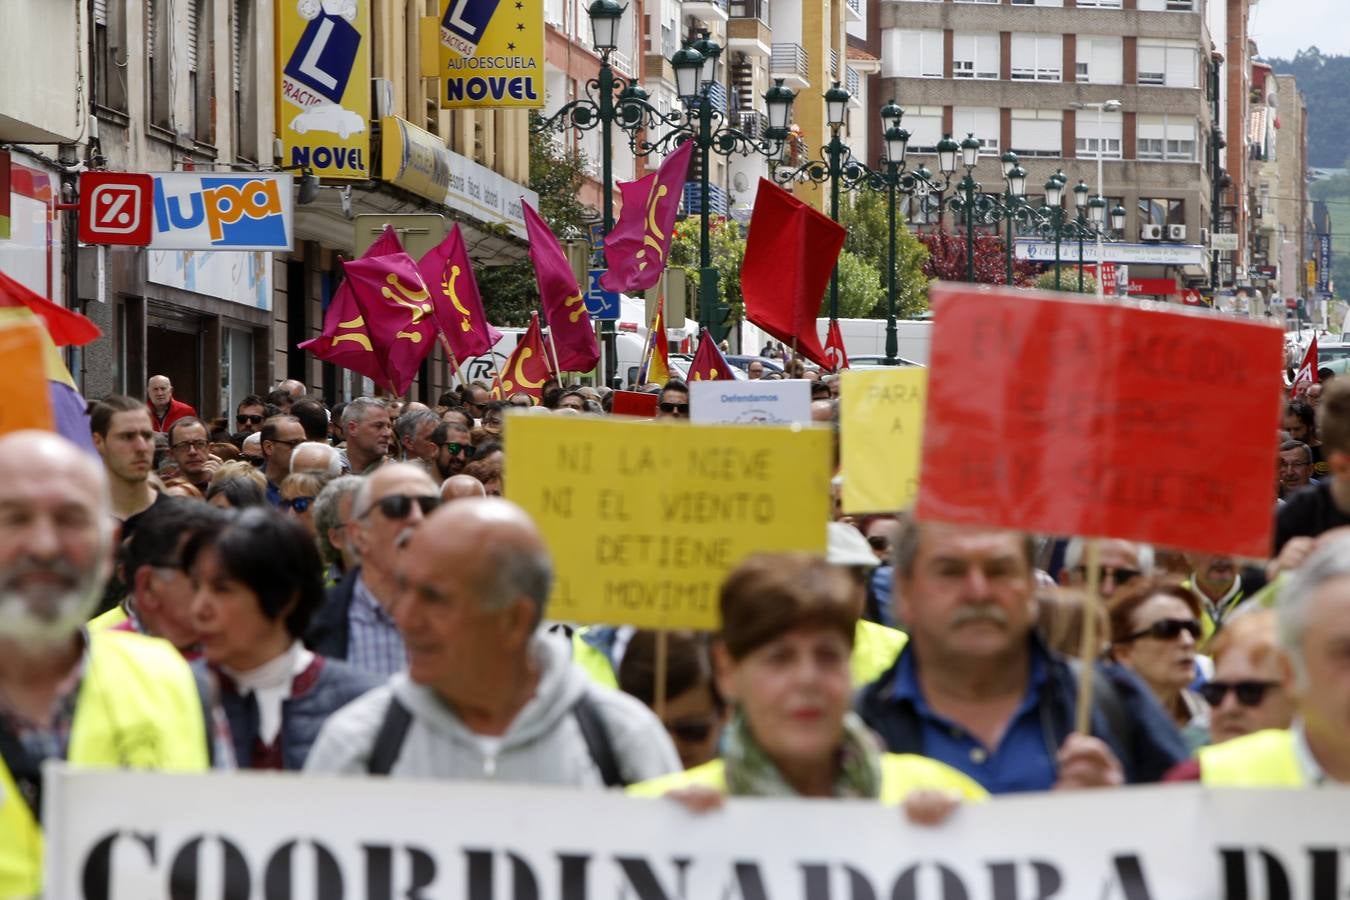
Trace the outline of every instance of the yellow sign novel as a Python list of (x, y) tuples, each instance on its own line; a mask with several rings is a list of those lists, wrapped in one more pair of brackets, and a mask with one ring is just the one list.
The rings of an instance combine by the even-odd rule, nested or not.
[(439, 26), (440, 64), (443, 88), (441, 102), (442, 108), (538, 108), (544, 106), (544, 33), (543, 0), (444, 0)]

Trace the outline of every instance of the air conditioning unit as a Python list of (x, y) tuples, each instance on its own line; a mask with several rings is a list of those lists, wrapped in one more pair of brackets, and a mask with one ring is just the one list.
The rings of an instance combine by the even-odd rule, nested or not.
[(1208, 246), (1210, 242), (1210, 233), (1208, 228), (1201, 227), (1200, 232), (1200, 243), (1204, 246)]
[(1146, 224), (1141, 227), (1140, 239), (1146, 241), (1158, 241), (1162, 240), (1163, 234), (1163, 226), (1154, 224)]
[(1186, 239), (1186, 225), (1181, 225), (1173, 224), (1167, 226), (1167, 240), (1174, 242), (1184, 242)]

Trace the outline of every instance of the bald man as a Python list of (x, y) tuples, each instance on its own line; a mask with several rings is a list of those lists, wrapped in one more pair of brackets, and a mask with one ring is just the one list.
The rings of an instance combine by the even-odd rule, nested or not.
[(197, 413), (193, 407), (174, 398), (172, 384), (169, 378), (163, 375), (154, 375), (147, 381), (147, 407), (150, 413), (154, 430), (162, 433), (167, 432), (174, 422), (185, 417), (195, 417)]
[(291, 397), (292, 401), (297, 401), (306, 396), (307, 392), (306, 386), (300, 381), (293, 379), (286, 379), (279, 384), (277, 389), (284, 391)]
[(482, 482), (470, 475), (458, 474), (445, 479), (441, 487), (441, 498), (445, 502), (457, 499), (462, 499), (487, 496)]
[(306, 772), (369, 773), (594, 787), (629, 784), (679, 769), (678, 758), (660, 721), (640, 702), (616, 691), (597, 687), (571, 662), (568, 644), (539, 630), (552, 580), (552, 562), (541, 536), (524, 510), (499, 498), (460, 499), (442, 507), (411, 535), (398, 574), (397, 621), (407, 643), (409, 667), (386, 684), (334, 714), (324, 726), (306, 764)]
[(115, 531), (105, 473), (98, 461), (56, 434), (28, 431), (0, 437), (0, 746), (22, 747), (23, 753), (6, 752), (0, 762), (0, 897), (41, 894), (40, 813), (41, 762), (54, 757), (78, 765), (203, 771), (210, 765), (202, 697), (190, 668), (170, 643), (129, 632), (107, 631), (89, 635), (80, 627), (95, 606), (111, 570)]
[(391, 614), (396, 595), (395, 570), (402, 554), (401, 543), (441, 502), (439, 487), (421, 466), (394, 462), (374, 470), (364, 481), (353, 500), (348, 535), (362, 563), (329, 590), (324, 605), (315, 615), (305, 641), (311, 650), (324, 656), (342, 660), (384, 678), (406, 668), (406, 656), (403, 642)]

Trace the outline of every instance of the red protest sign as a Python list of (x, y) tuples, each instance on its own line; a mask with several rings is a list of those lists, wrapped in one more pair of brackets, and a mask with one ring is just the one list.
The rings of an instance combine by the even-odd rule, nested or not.
[(619, 416), (633, 416), (651, 418), (656, 416), (659, 397), (655, 394), (630, 391), (614, 391), (612, 401), (612, 415)]
[(1273, 474), (1281, 401), (1282, 335), (1277, 327), (1185, 312), (1158, 311), (1000, 289), (971, 290), (945, 284), (932, 289), (934, 319), (918, 510), (920, 518), (956, 523), (985, 524), (1050, 534), (1125, 538), (1174, 547), (1261, 557), (1269, 554), (1275, 484)]

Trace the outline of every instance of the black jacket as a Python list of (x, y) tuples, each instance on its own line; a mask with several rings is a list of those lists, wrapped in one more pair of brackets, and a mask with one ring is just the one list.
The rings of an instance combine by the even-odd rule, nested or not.
[[(1147, 687), (1131, 673), (1112, 663), (1097, 663), (1093, 685), (1092, 734), (1107, 743), (1121, 763), (1128, 783), (1158, 782), (1170, 768), (1190, 755), (1184, 739)], [(856, 709), (865, 722), (881, 736), (890, 752), (923, 754), (922, 725), (912, 701), (893, 698), (894, 682), (904, 655), (914, 653), (912, 642), (905, 647), (891, 669), (859, 692)], [(1046, 682), (1039, 699), (1040, 724), (1048, 754), (1053, 764), (1059, 747), (1073, 730), (1077, 695), (1076, 664), (1054, 655), (1036, 637), (1031, 639), (1031, 652), (1043, 655), (1046, 666)]]
[(347, 660), (349, 647), (349, 614), (355, 587), (361, 568), (356, 566), (334, 585), (327, 589), (324, 604), (314, 613), (304, 639), (306, 647), (316, 654), (332, 659)]

